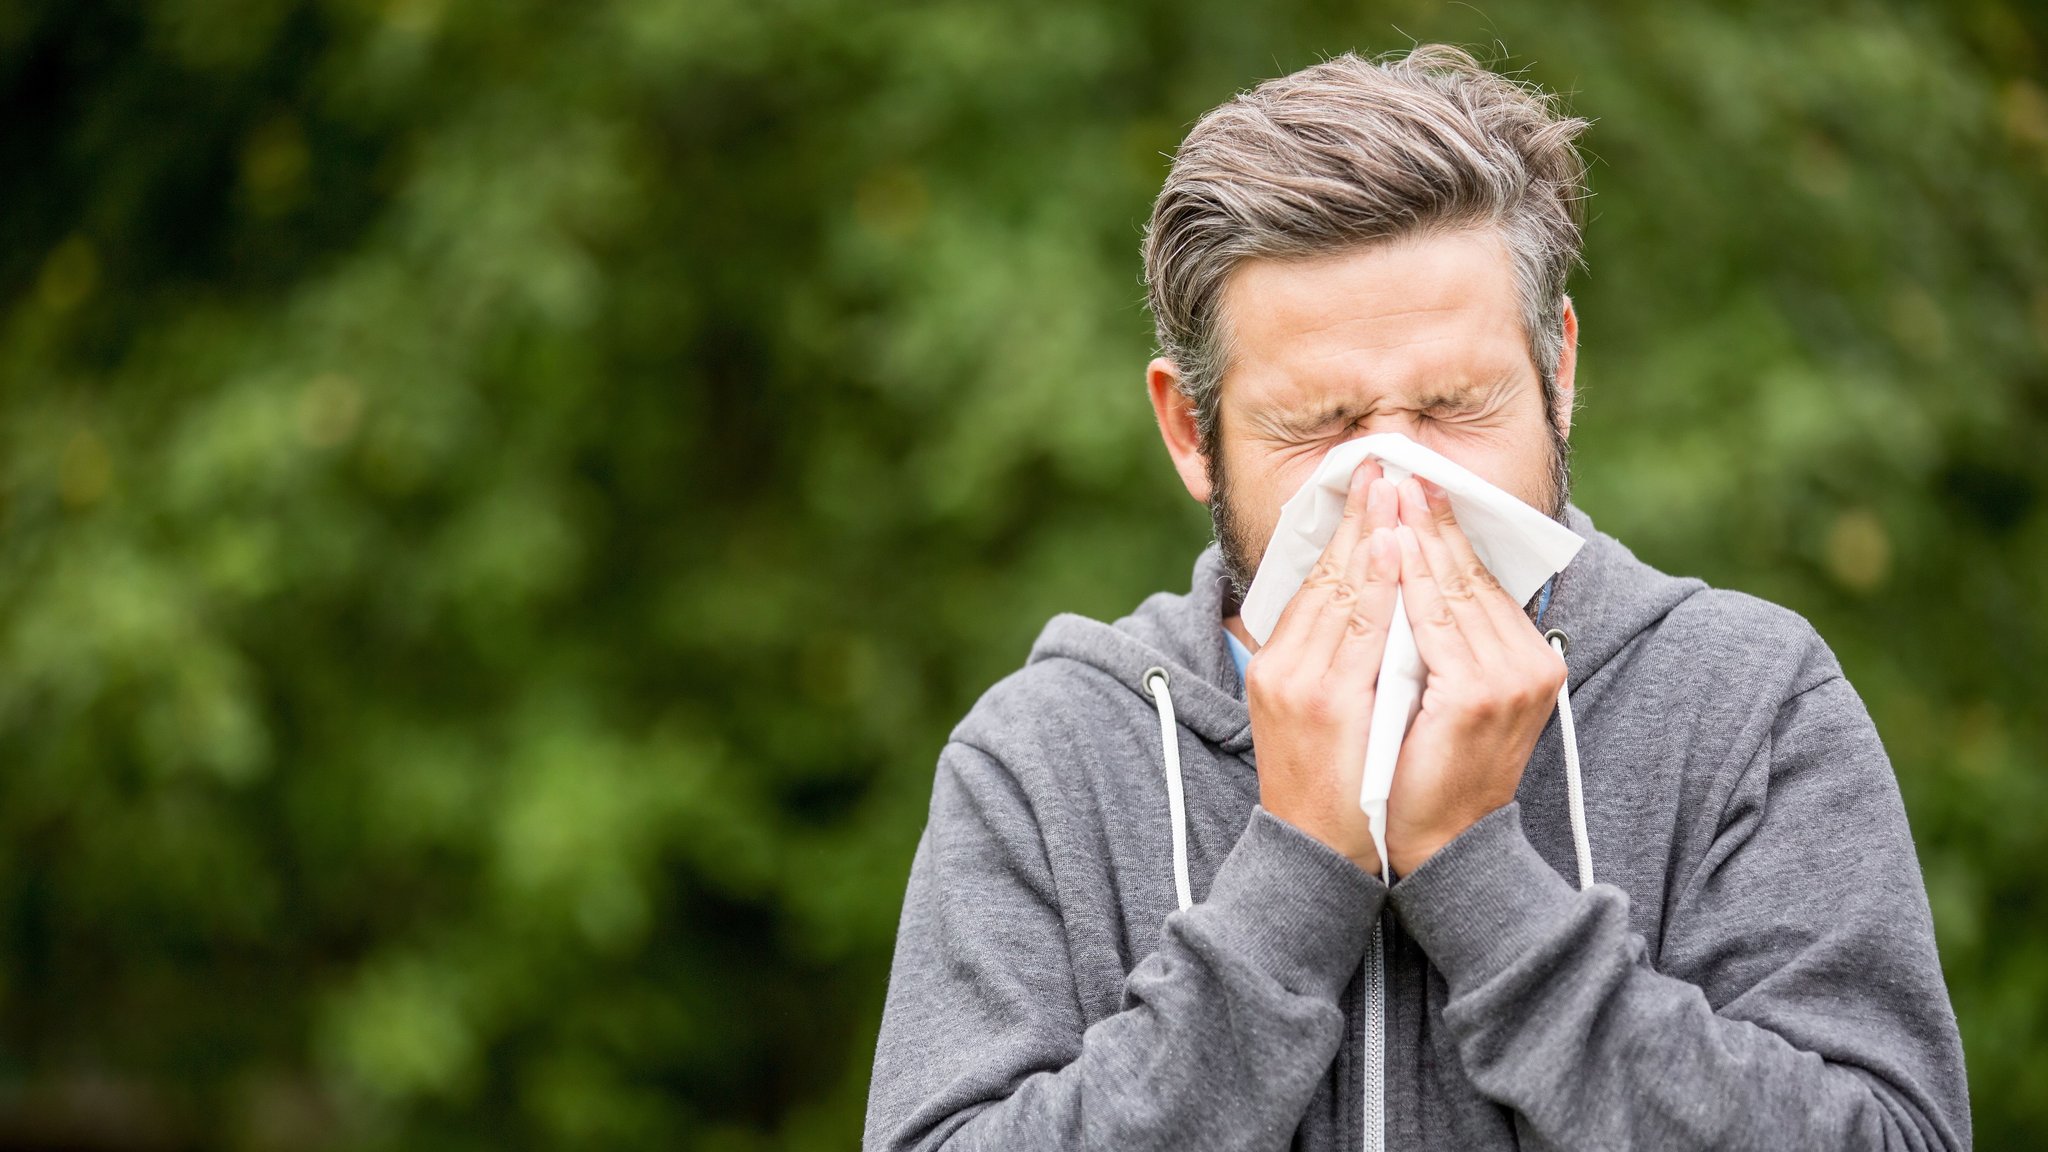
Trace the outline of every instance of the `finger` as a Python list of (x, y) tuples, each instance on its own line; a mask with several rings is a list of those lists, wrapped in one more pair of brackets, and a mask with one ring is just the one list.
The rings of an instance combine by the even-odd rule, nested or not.
[[(1469, 646), (1473, 648), (1476, 668), (1534, 682), (1552, 678), (1554, 665), (1562, 663), (1542, 640), (1532, 621), (1481, 562), (1455, 516), (1455, 510), (1447, 494), (1438, 486), (1423, 480), (1421, 485), (1443, 553), (1430, 549), (1425, 531), (1423, 545), (1433, 564), (1442, 559), (1453, 568), (1436, 568), (1438, 572), (1453, 570), (1463, 573), (1475, 599), (1494, 628), (1491, 639), (1482, 638), (1475, 626), (1464, 627)], [(1469, 622), (1470, 613), (1461, 615), (1461, 622)]]
[[(1369, 553), (1366, 543), (1371, 524), (1391, 522), (1397, 515), (1398, 496), (1391, 484), (1383, 478), (1375, 478), (1369, 483), (1365, 508), (1353, 530), (1341, 585), (1333, 590), (1324, 612), (1318, 619), (1314, 634), (1302, 640), (1302, 667), (1316, 669), (1319, 674), (1330, 666), (1338, 647), (1344, 640), (1368, 575)], [(1373, 473), (1380, 471), (1377, 462), (1372, 462)]]
[(1392, 481), (1382, 478), (1374, 481), (1368, 494), (1366, 517), (1366, 535), (1352, 551), (1347, 568), (1346, 580), (1356, 592), (1351, 615), (1340, 629), (1332, 626), (1330, 662), (1337, 659), (1337, 650), (1350, 639), (1350, 630), (1364, 625), (1358, 614), (1373, 607), (1365, 604), (1373, 578), (1370, 539), (1376, 533), (1383, 536), (1381, 544), (1387, 551), (1388, 570), (1384, 579), (1387, 608), (1378, 613), (1383, 625), (1391, 615), (1391, 602), (1398, 574), (1398, 551), (1389, 532), (1398, 521), (1398, 493)]
[(1442, 537), (1444, 523), (1428, 505), (1419, 480), (1411, 477), (1400, 485), (1401, 520), (1413, 527), (1435, 584), (1470, 648), (1483, 666), (1491, 666), (1490, 656), (1502, 647), (1502, 640), (1480, 599), (1480, 591), (1460, 564), (1454, 562), (1452, 552)]
[[(1424, 480), (1420, 486), (1431, 521), (1420, 530), (1424, 551), (1438, 576), (1439, 587), (1449, 587), (1444, 573), (1456, 573), (1471, 591), (1471, 600), (1491, 629), (1483, 632), (1472, 611), (1460, 612), (1461, 629), (1473, 651), (1475, 667), (1508, 683), (1537, 683), (1551, 678), (1551, 666), (1561, 662), (1542, 640), (1529, 619), (1480, 561), (1455, 516), (1453, 505), (1441, 488)], [(1431, 547), (1431, 527), (1439, 547)]]
[[(1398, 493), (1392, 479), (1384, 479), (1379, 482), (1384, 494), (1383, 501), (1369, 502), (1366, 529), (1368, 533), (1374, 528), (1385, 528), (1391, 531), (1399, 523)], [(1398, 548), (1393, 553), (1398, 560)]]
[[(1392, 481), (1384, 477), (1377, 460), (1370, 460), (1377, 478), (1370, 483), (1363, 529), (1368, 538), (1374, 529), (1384, 528), (1390, 530), (1398, 523), (1398, 493)], [(1369, 576), (1370, 556), (1365, 540), (1361, 539), (1351, 552), (1347, 566), (1347, 580), (1354, 589), (1362, 589)], [(1396, 573), (1398, 569), (1398, 550), (1393, 548), (1390, 536), (1386, 544), (1391, 550)]]
[(1369, 709), (1394, 612), (1400, 573), (1400, 553), (1392, 530), (1383, 526), (1371, 530), (1361, 551), (1369, 558), (1361, 579), (1360, 594), (1331, 663), (1330, 674), (1343, 684), (1354, 684), (1362, 706)]
[(1392, 529), (1398, 522), (1398, 493), (1392, 481), (1381, 478), (1373, 481), (1368, 494), (1363, 526), (1363, 538), (1352, 549), (1347, 562), (1346, 578), (1354, 588), (1361, 588), (1369, 576), (1370, 556), (1365, 541), (1376, 528)]
[(1450, 553), (1451, 563), (1464, 573), (1477, 591), (1478, 599), (1504, 640), (1514, 639), (1534, 627), (1523, 606), (1519, 605), (1486, 567), (1455, 516), (1455, 509), (1447, 493), (1438, 485), (1425, 481), (1422, 485), (1429, 509), (1435, 519), (1440, 537)]
[(1344, 508), (1338, 526), (1324, 549), (1324, 557), (1333, 559), (1348, 571), (1350, 558), (1369, 530), (1369, 523), (1374, 514), (1375, 500), (1374, 487), (1381, 482), (1383, 474), (1379, 461), (1367, 458), (1352, 471)]
[(1421, 659), (1432, 673), (1462, 679), (1476, 676), (1477, 668), (1472, 649), (1463, 634), (1430, 569), (1413, 526), (1404, 522), (1394, 530), (1400, 553), (1399, 587)]
[(1354, 470), (1343, 513), (1336, 531), (1301, 586), (1283, 608), (1273, 630), (1262, 647), (1296, 645), (1317, 632), (1319, 620), (1342, 576), (1350, 547), (1359, 537), (1371, 480), (1377, 478), (1379, 468), (1376, 461), (1369, 461)]

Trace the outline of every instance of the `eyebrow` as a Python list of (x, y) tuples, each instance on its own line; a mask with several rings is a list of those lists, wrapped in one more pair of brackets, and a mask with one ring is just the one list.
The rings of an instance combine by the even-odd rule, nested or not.
[[(1370, 412), (1376, 405), (1345, 402), (1299, 412), (1271, 409), (1254, 412), (1250, 417), (1254, 422), (1284, 434), (1299, 435), (1310, 433), (1339, 422), (1348, 423)], [(1480, 384), (1443, 388), (1421, 395), (1413, 407), (1419, 410), (1460, 407), (1482, 403), (1495, 397), (1512, 383), (1512, 377), (1504, 375)]]

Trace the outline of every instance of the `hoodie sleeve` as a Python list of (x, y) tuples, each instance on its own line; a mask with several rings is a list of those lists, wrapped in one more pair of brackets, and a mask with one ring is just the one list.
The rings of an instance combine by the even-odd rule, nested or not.
[(1013, 774), (986, 752), (956, 741), (941, 752), (929, 819), (913, 857), (871, 1081), (864, 1142), (867, 1149), (1284, 1149), (1338, 1048), (1344, 1021), (1338, 998), (1362, 960), (1370, 926), (1384, 904), (1386, 888), (1349, 860), (1258, 807), (1218, 872), (1205, 901), (1165, 917), (1158, 948), (1128, 972), (1118, 1012), (1088, 1024), (1078, 999), (1060, 900), (1035, 811)]
[(1768, 736), (1739, 775), (1703, 856), (1677, 877), (1657, 961), (1630, 925), (1627, 895), (1603, 883), (1580, 892), (1546, 863), (1524, 837), (1514, 803), (1481, 820), (1391, 890), (1396, 911), (1449, 983), (1445, 1015), (1468, 1075), (1484, 1094), (1516, 1112), (1523, 1132), (1545, 1147), (1592, 1149), (1967, 1149), (1971, 1123), (1959, 1039), (1936, 954), (1931, 917), (1895, 779), (1873, 724), (1849, 683), (1835, 673), (1783, 702)]

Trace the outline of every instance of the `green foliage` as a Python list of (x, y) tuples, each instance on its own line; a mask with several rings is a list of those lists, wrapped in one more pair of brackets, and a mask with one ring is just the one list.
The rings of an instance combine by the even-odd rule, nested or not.
[(2021, 0), (1926, 7), (1573, 3), (1487, 14), (1469, 5), (750, 0), (552, 4), (448, 0), (173, 0), (1, 7), (0, 291), (0, 1124), (10, 1140), (148, 1147), (844, 1147), (855, 1141), (901, 888), (944, 733), (1060, 609), (1114, 618), (1154, 589), (1181, 589), (1208, 522), (1167, 469), (1143, 398), (1139, 229), (1179, 134), (1231, 91), (1345, 48), (1382, 52), (1420, 38), (1491, 44), (1596, 120), (1575, 482), (1578, 502), (1652, 563), (1774, 598), (1809, 615), (1838, 650), (1891, 748), (1914, 821), (1970, 1062), (1982, 1147), (2017, 1147), (2048, 1124), (2048, 901), (2040, 895), (2048, 586), (2048, 20)]

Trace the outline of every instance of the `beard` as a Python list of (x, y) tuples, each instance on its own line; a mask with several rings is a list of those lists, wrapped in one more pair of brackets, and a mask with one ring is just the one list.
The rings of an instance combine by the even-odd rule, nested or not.
[[(1205, 470), (1212, 489), (1209, 504), (1212, 526), (1229, 586), (1224, 611), (1225, 617), (1237, 614), (1257, 570), (1265, 545), (1254, 545), (1250, 531), (1232, 497), (1227, 470), (1223, 467), (1220, 445), (1211, 443), (1205, 453)], [(1557, 522), (1564, 523), (1570, 488), (1570, 445), (1553, 420), (1545, 420), (1551, 448), (1544, 501), (1536, 507)]]

